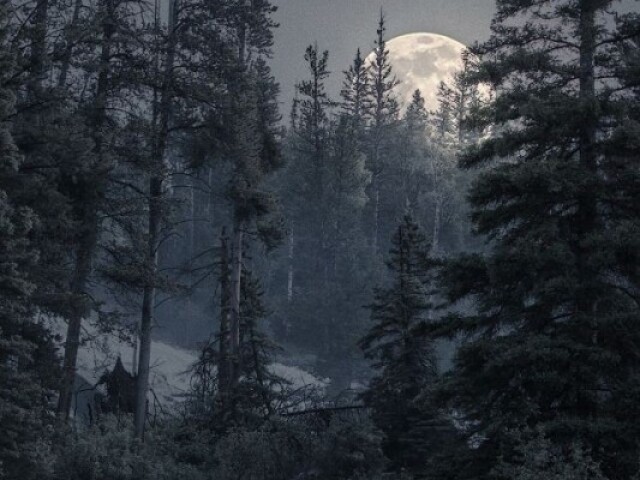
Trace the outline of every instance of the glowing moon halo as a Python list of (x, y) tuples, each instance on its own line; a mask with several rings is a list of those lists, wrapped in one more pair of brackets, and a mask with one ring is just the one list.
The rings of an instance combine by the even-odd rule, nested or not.
[[(463, 66), (461, 54), (466, 49), (465, 45), (447, 36), (431, 33), (412, 33), (393, 38), (386, 43), (389, 51), (389, 59), (395, 76), (400, 83), (395, 89), (398, 99), (403, 107), (409, 104), (416, 89), (420, 90), (424, 98), (427, 110), (434, 110), (438, 108), (437, 93), (439, 84), (443, 81), (448, 83), (452, 81), (455, 73), (459, 72)], [(375, 57), (375, 51), (367, 56), (366, 62), (369, 66)]]

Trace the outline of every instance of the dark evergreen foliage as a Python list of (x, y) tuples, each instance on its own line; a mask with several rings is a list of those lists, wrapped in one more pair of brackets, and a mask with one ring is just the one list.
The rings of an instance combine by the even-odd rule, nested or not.
[(508, 431), (527, 427), (541, 430), (552, 446), (566, 452), (575, 441), (590, 453), (608, 479), (631, 478), (638, 470), (637, 430), (630, 418), (637, 415), (637, 302), (627, 293), (634, 281), (627, 272), (635, 270), (635, 256), (620, 255), (620, 229), (627, 239), (635, 238), (637, 220), (625, 206), (628, 195), (636, 196), (616, 179), (637, 177), (637, 157), (627, 157), (622, 164), (610, 150), (613, 139), (628, 123), (625, 105), (632, 100), (631, 91), (619, 81), (618, 28), (605, 21), (614, 2), (582, 0), (543, 2), (500, 0), (490, 41), (473, 49), (483, 58), (477, 73), (470, 76), (477, 82), (485, 82), (497, 89), (495, 101), (476, 112), (475, 124), (493, 129), (493, 134), (478, 145), (470, 147), (460, 161), (463, 167), (486, 166), (469, 193), (476, 230), (490, 239), (488, 255), (453, 259), (444, 278), (451, 302), (470, 297), (476, 306), (471, 313), (444, 319), (442, 327), (449, 335), (470, 334), (470, 339), (459, 349), (454, 371), (443, 386), (443, 396), (462, 417), (469, 437), (477, 443), (455, 478), (493, 478), (489, 473), (500, 457), (509, 463), (515, 454)]
[(228, 337), (229, 293), (231, 265), (226, 246), (224, 237), (218, 262), (222, 315), (220, 331), (202, 350), (198, 361), (194, 367), (193, 375), (196, 382), (193, 394), (192, 413), (198, 421), (207, 425), (215, 431), (225, 431), (235, 426), (261, 425), (266, 419), (275, 414), (285, 401), (289, 382), (273, 373), (269, 368), (279, 347), (265, 334), (265, 320), (269, 313), (263, 303), (263, 292), (259, 281), (252, 276), (251, 272), (245, 269), (241, 293), (240, 360), (241, 375), (237, 385), (230, 389), (227, 384), (229, 380), (229, 350)]
[(416, 329), (422, 322), (428, 322), (433, 312), (433, 262), (429, 257), (429, 245), (416, 224), (407, 216), (394, 234), (387, 266), (390, 274), (389, 286), (376, 290), (371, 308), (372, 327), (359, 343), (377, 374), (372, 379), (368, 389), (363, 396), (366, 405), (372, 409), (372, 419), (385, 435), (383, 450), (391, 462), (391, 468), (398, 472), (405, 470), (412, 473), (424, 473), (429, 455), (434, 454), (440, 440), (437, 410), (428, 398), (437, 378), (437, 365), (432, 343), (429, 338), (418, 333)]
[(100, 399), (99, 407), (101, 413), (124, 414), (133, 414), (135, 410), (135, 384), (136, 380), (135, 375), (133, 375), (125, 369), (119, 356), (112, 370), (102, 375), (97, 384), (98, 385), (104, 385), (106, 391), (106, 395)]
[(38, 252), (29, 237), (31, 229), (37, 220), (26, 206), (15, 203), (15, 189), (20, 188), (19, 169), (23, 159), (12, 137), (9, 120), (14, 111), (14, 94), (5, 86), (16, 65), (7, 50), (8, 6), (3, 3), (0, 7), (0, 386), (0, 423), (3, 432), (0, 439), (0, 477), (5, 478), (38, 478), (47, 473), (48, 449), (47, 440), (52, 422), (48, 412), (57, 375), (55, 351), (51, 335), (43, 328), (32, 321), (34, 310), (31, 305), (31, 297), (34, 291), (34, 285), (27, 273), (36, 261)]
[[(0, 0), (0, 479), (193, 480), (231, 479), (632, 480), (640, 477), (640, 254), (640, 14), (611, 0), (498, 0), (489, 40), (462, 53), (462, 71), (430, 93), (417, 91), (404, 105), (397, 91), (385, 16), (381, 11), (371, 54), (359, 48), (344, 72), (338, 97), (332, 98), (329, 53), (312, 44), (304, 53), (309, 75), (297, 84), (288, 130), (279, 112), (280, 87), (270, 68), (277, 7), (269, 0)], [(188, 385), (178, 393), (176, 373), (154, 353), (159, 340), (201, 351)], [(114, 335), (135, 345), (131, 374), (121, 345), (98, 344), (94, 336)], [(114, 363), (88, 366), (87, 358), (106, 353)], [(182, 362), (192, 357), (188, 351), (175, 350)], [(431, 112), (425, 97), (439, 101)], [(88, 400), (88, 424), (81, 410)]]

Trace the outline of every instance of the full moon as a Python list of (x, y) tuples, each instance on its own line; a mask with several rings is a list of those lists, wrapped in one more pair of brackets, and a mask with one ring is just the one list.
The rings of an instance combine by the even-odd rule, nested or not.
[[(412, 96), (416, 89), (420, 90), (424, 98), (427, 110), (436, 110), (438, 106), (437, 93), (439, 84), (443, 81), (448, 82), (452, 81), (455, 73), (460, 71), (463, 65), (461, 55), (465, 49), (465, 45), (446, 36), (430, 33), (414, 33), (396, 37), (388, 41), (389, 59), (392, 66), (393, 72), (400, 83), (396, 88), (396, 93), (402, 108), (411, 102)], [(368, 65), (373, 61), (375, 53), (373, 51), (367, 58)]]

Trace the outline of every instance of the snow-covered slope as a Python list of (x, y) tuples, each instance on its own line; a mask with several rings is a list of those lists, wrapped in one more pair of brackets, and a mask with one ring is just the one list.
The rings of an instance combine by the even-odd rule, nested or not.
[[(159, 401), (164, 410), (170, 410), (184, 399), (190, 388), (191, 376), (190, 371), (197, 358), (197, 352), (186, 350), (163, 342), (153, 341), (151, 349), (150, 395), (150, 406)], [(114, 334), (99, 333), (89, 322), (85, 322), (85, 328), (82, 335), (82, 343), (78, 356), (77, 372), (83, 381), (78, 382), (78, 390), (87, 390), (96, 384), (105, 372), (111, 370), (119, 357), (127, 371), (132, 371), (134, 355), (134, 348), (132, 344), (119, 338)], [(318, 379), (313, 375), (296, 367), (275, 363), (270, 367), (274, 373), (290, 381), (295, 389), (311, 386), (322, 391), (327, 385), (327, 381)], [(60, 336), (63, 343), (67, 325), (62, 320), (48, 320), (50, 328)]]

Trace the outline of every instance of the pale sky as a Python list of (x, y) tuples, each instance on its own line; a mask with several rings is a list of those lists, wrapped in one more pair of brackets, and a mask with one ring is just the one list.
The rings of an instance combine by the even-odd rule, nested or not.
[(329, 89), (331, 95), (336, 99), (342, 80), (342, 71), (347, 70), (359, 46), (365, 54), (373, 49), (380, 9), (384, 10), (387, 21), (387, 35), (389, 39), (399, 35), (416, 32), (428, 32), (442, 34), (468, 45), (477, 40), (482, 41), (488, 38), (490, 24), (494, 11), (495, 0), (273, 0), (279, 8), (275, 18), (280, 25), (276, 32), (273, 58), (271, 62), (274, 73), (282, 88), (282, 115), (288, 117), (295, 82), (306, 78), (307, 74), (303, 56), (307, 46), (317, 41), (319, 48), (330, 50), (329, 68), (333, 73)]

